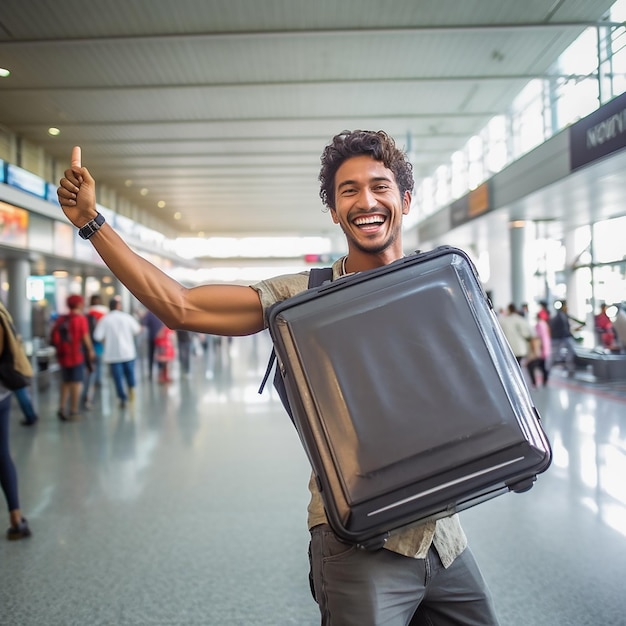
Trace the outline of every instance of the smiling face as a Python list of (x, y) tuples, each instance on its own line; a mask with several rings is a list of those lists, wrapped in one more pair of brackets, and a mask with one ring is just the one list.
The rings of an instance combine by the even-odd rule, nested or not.
[(347, 239), (350, 259), (367, 255), (377, 255), (389, 262), (390, 257), (398, 258), (402, 256), (401, 237), (402, 217), (408, 213), (410, 208), (411, 196), (409, 191), (401, 194), (392, 171), (381, 162), (368, 155), (362, 155), (349, 158), (337, 169), (334, 182), (335, 206), (331, 208), (331, 215), (334, 222), (340, 225)]

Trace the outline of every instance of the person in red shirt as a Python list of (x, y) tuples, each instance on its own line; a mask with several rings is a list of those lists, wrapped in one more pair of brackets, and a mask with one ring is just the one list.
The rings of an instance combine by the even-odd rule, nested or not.
[(175, 357), (174, 337), (175, 333), (168, 326), (163, 325), (157, 334), (154, 340), (155, 346), (155, 359), (159, 366), (159, 384), (163, 384), (172, 382), (169, 371), (169, 367)]
[(595, 326), (595, 330), (601, 346), (609, 349), (613, 348), (615, 341), (615, 337), (613, 328), (613, 324), (607, 313), (607, 304), (602, 304), (599, 313), (594, 317)]
[[(84, 299), (77, 294), (67, 297), (68, 314), (59, 316), (56, 321), (51, 334), (51, 344), (55, 347), (58, 361), (61, 371), (61, 383), (59, 409), (57, 415), (61, 421), (70, 421), (80, 419), (79, 404), (85, 373), (86, 358), (93, 362), (95, 358), (93, 346), (90, 336), (87, 318), (83, 313)], [(69, 399), (69, 414), (66, 410)]]

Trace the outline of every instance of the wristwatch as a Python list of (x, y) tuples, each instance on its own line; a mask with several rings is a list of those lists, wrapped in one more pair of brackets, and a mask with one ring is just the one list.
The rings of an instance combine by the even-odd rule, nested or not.
[(93, 236), (101, 227), (105, 223), (105, 219), (103, 215), (99, 213), (97, 213), (96, 217), (92, 220), (79, 229), (78, 234), (82, 239), (86, 240)]

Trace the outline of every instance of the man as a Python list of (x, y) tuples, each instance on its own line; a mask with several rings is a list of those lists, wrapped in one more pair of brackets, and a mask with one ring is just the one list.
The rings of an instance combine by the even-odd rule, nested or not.
[(615, 346), (615, 335), (612, 322), (607, 312), (608, 307), (605, 303), (601, 304), (599, 313), (594, 316), (594, 329), (598, 340), (598, 344), (604, 348), (611, 349)]
[(134, 398), (135, 378), (135, 361), (137, 356), (135, 338), (141, 331), (141, 326), (135, 318), (121, 310), (121, 298), (113, 297), (109, 304), (110, 312), (99, 320), (94, 331), (94, 339), (104, 343), (103, 361), (109, 365), (111, 375), (113, 379), (120, 406), (124, 408), (128, 400)]
[[(552, 354), (555, 361), (563, 357), (569, 378), (575, 376), (575, 343), (571, 328), (566, 301), (561, 301), (561, 305), (549, 322), (551, 339), (552, 339)], [(582, 327), (580, 324), (577, 329)]]
[[(159, 332), (163, 326), (163, 323), (152, 311), (148, 310), (141, 319), (141, 323), (147, 330), (147, 335), (148, 379), (152, 380), (155, 361), (155, 348), (156, 350), (155, 340)], [(157, 363), (159, 370), (161, 369), (159, 364)]]
[[(494, 625), (498, 623), (484, 582), (471, 553), (456, 515), (398, 532), (378, 551), (365, 551), (339, 541), (329, 527), (315, 480), (310, 481), (309, 519), (312, 590), (319, 605), (323, 626), (392, 626), (454, 624)], [(72, 167), (66, 171), (57, 194), (66, 217), (88, 237), (107, 265), (148, 309), (152, 309), (167, 326), (216, 335), (243, 335), (255, 333), (265, 328), (268, 307), (307, 288), (307, 274), (280, 276), (249, 287), (230, 285), (204, 285), (192, 288), (184, 287), (133, 252), (95, 210), (95, 181), (81, 164), (79, 147), (72, 152)], [(348, 246), (348, 255), (333, 264), (333, 277), (386, 265), (403, 256), (401, 232), (403, 216), (409, 213), (413, 183), (411, 165), (385, 132), (347, 131), (335, 137), (322, 156), (320, 197), (330, 210), (332, 220), (343, 230)]]
[(527, 319), (520, 314), (513, 303), (509, 303), (507, 310), (507, 314), (500, 317), (500, 324), (507, 340), (517, 360), (520, 365), (529, 352), (529, 345), (532, 335), (532, 331)]
[(191, 358), (193, 334), (186, 330), (178, 329), (176, 332), (177, 345), (181, 376), (189, 377), (191, 366)]
[[(55, 347), (58, 362), (61, 369), (61, 384), (59, 406), (57, 416), (62, 421), (75, 421), (81, 419), (79, 412), (79, 402), (85, 376), (85, 357), (93, 361), (95, 355), (91, 339), (87, 320), (83, 313), (84, 300), (79, 294), (73, 294), (68, 297), (66, 302), (69, 310), (69, 314), (59, 316), (56, 321), (51, 334), (51, 344)], [(69, 414), (66, 408), (69, 400)]]

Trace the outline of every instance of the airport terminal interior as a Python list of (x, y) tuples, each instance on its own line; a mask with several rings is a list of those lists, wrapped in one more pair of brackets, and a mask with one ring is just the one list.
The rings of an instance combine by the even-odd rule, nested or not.
[[(78, 423), (64, 423), (57, 418), (58, 385), (55, 381), (35, 394), (41, 421), (33, 428), (20, 427), (20, 407), (12, 406), (12, 451), (19, 470), (22, 504), (34, 535), (25, 541), (0, 541), (2, 623), (18, 625), (136, 626), (154, 624), (166, 626), (316, 626), (320, 618), (308, 587), (306, 510), (309, 466), (295, 430), (270, 385), (260, 396), (258, 390), (272, 346), (266, 333), (256, 336), (208, 343), (208, 351), (194, 355), (189, 378), (175, 368), (170, 386), (148, 381), (145, 357), (137, 362), (138, 383), (135, 401), (123, 410), (118, 406), (110, 377), (105, 377), (92, 407)], [(459, 514), (471, 547), (489, 585), (503, 626), (619, 626), (625, 623), (626, 529), (626, 383), (597, 383), (583, 368), (571, 379), (560, 366), (554, 366), (548, 386), (531, 390), (553, 448), (553, 463), (527, 493), (507, 493)]]
[[(531, 381), (524, 360), (521, 372), (552, 449), (552, 463), (527, 492), (503, 494), (458, 513), (470, 545), (493, 596), (501, 626), (626, 626), (626, 186), (626, 0), (540, 0), (514, 3), (497, 0), (345, 0), (319, 3), (302, 0), (145, 0), (96, 2), (3, 0), (0, 4), (0, 298), (11, 313), (35, 372), (28, 390), (39, 419), (28, 427), (15, 394), (11, 398), (9, 447), (17, 469), (21, 507), (33, 535), (16, 541), (0, 540), (0, 624), (10, 626), (316, 626), (321, 618), (309, 588), (307, 509), (311, 468), (298, 434), (271, 384), (258, 393), (273, 345), (267, 330), (246, 338), (194, 334), (189, 372), (181, 368), (177, 344), (169, 382), (149, 371), (146, 329), (137, 338), (135, 397), (121, 405), (107, 367), (90, 403), (74, 420), (59, 420), (60, 370), (50, 339), (50, 327), (70, 295), (120, 297), (122, 309), (140, 319), (146, 310), (61, 213), (56, 190), (74, 144), (83, 146), (83, 162), (97, 179), (97, 210), (133, 249), (188, 287), (212, 281), (251, 285), (265, 278), (326, 266), (346, 254), (344, 236), (319, 201), (320, 154), (333, 135), (347, 128), (386, 129), (411, 161), (416, 183), (403, 227), (404, 254), (448, 244), (465, 250), (497, 315), (513, 304), (534, 324), (545, 303), (550, 315), (567, 310), (576, 359), (571, 363), (557, 350), (549, 361), (549, 380)], [(615, 333), (597, 331), (596, 316), (604, 305)]]

